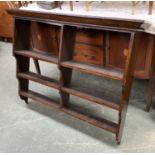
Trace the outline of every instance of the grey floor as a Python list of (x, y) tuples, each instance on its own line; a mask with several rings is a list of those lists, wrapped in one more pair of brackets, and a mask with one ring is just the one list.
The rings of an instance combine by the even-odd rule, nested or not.
[[(141, 81), (135, 80), (133, 87), (126, 119), (121, 146), (116, 145), (114, 136), (110, 133), (95, 127), (58, 111), (30, 100), (27, 106), (23, 101), (19, 99), (17, 91), (18, 85), (15, 75), (15, 60), (12, 54), (12, 44), (0, 42), (0, 73), (1, 71), (0, 80), (0, 152), (155, 152), (155, 110), (151, 109), (150, 113), (145, 112), (145, 94), (147, 86), (147, 81)], [(83, 82), (83, 84), (91, 89), (96, 86), (98, 90), (103, 90), (106, 95), (114, 98), (118, 96), (120, 91), (118, 87), (119, 83), (109, 80), (86, 75), (75, 72), (73, 75), (73, 83), (78, 84)], [(100, 116), (100, 117), (105, 116), (110, 119), (116, 120), (117, 113), (108, 109), (78, 98), (72, 96), (70, 100), (70, 104), (74, 104), (81, 107), (85, 110)], [(55, 90), (32, 83), (30, 83), (30, 88), (58, 100), (59, 95)], [(56, 67), (57, 66), (46, 64), (41, 61), (42, 73), (55, 78), (59, 78), (59, 72)], [(33, 63), (31, 61), (31, 70), (35, 71)]]

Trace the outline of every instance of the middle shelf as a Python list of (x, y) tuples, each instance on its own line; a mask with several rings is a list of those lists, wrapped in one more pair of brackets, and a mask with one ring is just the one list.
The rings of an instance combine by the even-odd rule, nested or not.
[(88, 64), (74, 61), (65, 61), (60, 63), (61, 65), (61, 66), (69, 68), (74, 69), (87, 73), (96, 75), (109, 78), (122, 81), (123, 79), (123, 73), (120, 71), (111, 69), (111, 68), (102, 67), (95, 65)]
[(120, 105), (119, 102), (120, 99), (116, 98), (118, 99), (114, 98), (110, 100), (109, 97), (100, 91), (100, 92), (95, 89), (93, 89), (94, 91), (91, 90), (80, 86), (81, 87), (77, 86), (71, 86), (69, 87), (62, 87), (61, 89), (62, 91), (78, 97), (85, 99), (92, 102), (92, 103), (94, 102), (98, 104), (103, 105), (116, 110), (119, 110)]

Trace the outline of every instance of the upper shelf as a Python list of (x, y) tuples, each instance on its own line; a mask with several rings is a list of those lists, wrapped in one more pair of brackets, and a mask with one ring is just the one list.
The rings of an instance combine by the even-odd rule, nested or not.
[(31, 57), (32, 58), (37, 59), (51, 63), (57, 64), (58, 62), (58, 58), (57, 57), (50, 54), (51, 53), (44, 52), (40, 52), (36, 51), (38, 52), (27, 50), (21, 50), (19, 51), (14, 51), (15, 54), (27, 57)]

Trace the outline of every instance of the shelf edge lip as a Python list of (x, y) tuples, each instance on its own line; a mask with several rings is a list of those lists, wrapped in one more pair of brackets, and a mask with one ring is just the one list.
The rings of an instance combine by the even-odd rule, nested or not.
[[(119, 103), (113, 104), (115, 102), (113, 102), (103, 99), (102, 98), (91, 95), (90, 95), (87, 93), (78, 91), (78, 90), (66, 87), (62, 87), (61, 90), (68, 93), (81, 98), (88, 100), (92, 102), (94, 102), (100, 105), (105, 106), (112, 109), (119, 111), (120, 105), (119, 107)], [(103, 100), (101, 105), (97, 100)], [(111, 105), (105, 104), (105, 102), (111, 102)], [(80, 94), (77, 95), (75, 92), (72, 91), (75, 91)], [(90, 99), (93, 98), (95, 99)], [(68, 90), (69, 89), (71, 90)], [(90, 96), (92, 97), (89, 97)]]
[[(73, 117), (78, 118), (78, 119), (86, 122), (90, 124), (92, 124), (92, 125), (105, 130), (112, 133), (116, 134), (117, 130), (118, 124), (107, 120), (106, 121), (110, 122), (109, 123), (109, 124), (106, 122), (103, 122), (106, 124), (102, 125), (97, 124), (100, 123), (104, 123), (100, 121), (93, 118), (90, 118), (89, 116), (82, 114), (79, 113), (74, 110), (68, 109), (70, 108), (64, 108), (64, 107), (60, 110), (63, 112), (72, 116)], [(98, 121), (94, 123), (94, 122), (92, 123), (91, 121), (95, 121), (93, 120)], [(81, 115), (80, 117), (78, 116), (74, 116), (77, 115)], [(113, 123), (113, 126), (110, 124), (111, 123)], [(86, 118), (81, 118), (84, 117)], [(105, 119), (103, 120), (105, 121)]]
[[(56, 102), (51, 99), (50, 99), (47, 97), (43, 95), (41, 95), (41, 94), (34, 91), (29, 90), (27, 91), (21, 91), (20, 90), (19, 95), (29, 98), (38, 102), (41, 104), (43, 104), (53, 107), (57, 109), (59, 109), (60, 106), (59, 103)], [(39, 100), (43, 100), (47, 103), (44, 103), (41, 101)], [(35, 93), (37, 95), (32, 95), (31, 93)], [(40, 95), (43, 97), (37, 97), (38, 94), (38, 96)], [(46, 99), (42, 98), (44, 97), (48, 99)], [(36, 97), (39, 99), (34, 98)]]
[[(49, 54), (47, 57), (51, 57), (52, 58), (51, 60), (47, 60), (46, 58), (45, 59), (41, 57), (37, 57), (37, 56), (31, 56), (31, 55), (25, 54), (22, 52), (27, 51), (27, 52), (30, 51), (31, 52), (37, 53), (38, 52), (32, 51), (32, 50), (14, 50), (13, 53), (17, 55), (21, 55), (21, 56), (29, 57), (29, 58), (35, 58), (39, 60), (41, 60), (46, 62), (53, 63), (53, 64), (58, 64), (58, 62), (59, 60), (58, 60), (58, 57), (55, 56), (52, 56), (52, 55), (50, 56)], [(44, 56), (44, 54), (42, 54)], [(54, 60), (54, 59), (56, 59)], [(41, 54), (41, 53), (40, 53)], [(53, 60), (52, 59), (53, 59)]]
[(114, 18), (102, 17), (104, 18), (98, 17), (90, 17), (78, 15), (79, 16), (71, 15), (60, 14), (54, 13), (50, 13), (38, 11), (25, 10), (15, 9), (8, 9), (7, 12), (11, 15), (16, 18), (22, 18), (22, 19), (26, 18), (30, 20), (31, 19), (44, 20), (44, 21), (48, 20), (52, 22), (56, 22), (64, 24), (72, 25), (79, 25), (95, 27), (101, 27), (106, 29), (110, 28), (112, 32), (112, 29), (116, 29), (120, 31), (140, 31), (144, 32), (144, 29), (140, 27), (146, 21), (137, 19), (133, 20), (129, 19)]
[[(53, 88), (59, 90), (60, 88), (60, 87), (59, 83), (53, 82), (47, 80), (43, 80), (41, 81), (45, 81), (45, 83), (41, 82), (38, 81), (33, 78), (29, 78), (25, 76), (30, 76), (32, 75), (28, 75), (32, 73), (37, 75), (38, 74), (31, 72), (26, 72), (28, 73), (21, 72), (23, 73), (19, 73), (18, 72), (17, 77), (22, 78), (33, 81), (34, 82), (47, 86), (51, 88)], [(45, 78), (49, 78), (48, 77), (41, 75), (38, 76)], [(51, 84), (46, 84), (46, 81), (50, 83)]]
[[(60, 62), (60, 66), (73, 69), (78, 70), (82, 72), (83, 72), (95, 75), (103, 77), (106, 77), (104, 78), (108, 77), (108, 78), (120, 81), (124, 80), (123, 79), (123, 73), (120, 72), (119, 74), (121, 74), (120, 76), (114, 75), (112, 78), (112, 74), (110, 78), (110, 75), (107, 75), (103, 73), (103, 74), (99, 72), (95, 73), (90, 73), (93, 72), (94, 72), (95, 69), (85, 69), (81, 67), (71, 66), (73, 65), (69, 65), (66, 63), (70, 61), (62, 61), (64, 62)], [(77, 63), (82, 64), (84, 63), (77, 62)], [(89, 66), (88, 64), (84, 64), (84, 65), (88, 65)], [(115, 72), (117, 73), (116, 70)], [(104, 68), (103, 69), (104, 71)]]

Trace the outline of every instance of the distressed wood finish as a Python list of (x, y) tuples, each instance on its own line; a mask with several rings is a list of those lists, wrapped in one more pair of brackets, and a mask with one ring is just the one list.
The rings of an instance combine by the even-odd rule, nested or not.
[(148, 111), (149, 112), (152, 105), (154, 92), (155, 84), (155, 38), (152, 34), (151, 37), (153, 38), (152, 41), (153, 50), (154, 50), (152, 57), (150, 72), (151, 76), (149, 80), (148, 88), (147, 95), (147, 100), (146, 111)]
[[(117, 143), (120, 144), (125, 120), (132, 83), (134, 74), (137, 52), (136, 48), (140, 41), (141, 27), (142, 21), (126, 21), (110, 19), (100, 19), (80, 17), (75, 17), (60, 15), (50, 14), (44, 13), (14, 10), (7, 11), (14, 16), (15, 20), (14, 56), (16, 57), (17, 63), (17, 76), (19, 83), (19, 96), (27, 102), (29, 97), (30, 98), (39, 102), (53, 106), (59, 110), (106, 130), (115, 134)], [(106, 36), (102, 38), (98, 37), (98, 41), (90, 41), (95, 44), (101, 43), (102, 44), (106, 43), (105, 50), (103, 47), (102, 55), (104, 59), (109, 56), (105, 52), (109, 51), (108, 46), (110, 45), (109, 38), (109, 34), (116, 32), (122, 34), (123, 38), (126, 34), (129, 38), (127, 49), (125, 65), (123, 71), (116, 71), (103, 65), (107, 63), (106, 61), (102, 64), (95, 65), (91, 63), (79, 62), (74, 59), (74, 52), (76, 41), (76, 34), (79, 28), (84, 28), (84, 31), (90, 30), (94, 31), (99, 30)], [(72, 70), (76, 70), (99, 76), (121, 81), (122, 83), (122, 91), (120, 100), (116, 101), (112, 101), (98, 94), (94, 87), (93, 93), (88, 91), (87, 89), (80, 88), (76, 88), (71, 85), (72, 75)], [(116, 122), (98, 118), (94, 116), (87, 115), (87, 114), (70, 107), (69, 98), (70, 94), (110, 108), (116, 110), (118, 113), (118, 121)], [(60, 71), (60, 77), (59, 81), (29, 72), (29, 59), (32, 58), (45, 61), (45, 62), (57, 64)], [(29, 80), (54, 88), (59, 90), (60, 94), (60, 99), (59, 103), (30, 90), (28, 87)], [(35, 36), (42, 40), (41, 42), (40, 50), (33, 49), (31, 39), (34, 35), (31, 30), (33, 23), (40, 25), (40, 36)], [(41, 48), (49, 45), (48, 41), (48, 37), (57, 38), (54, 43), (60, 46), (49, 51), (48, 50), (42, 51)], [(55, 33), (54, 28), (57, 26), (59, 33)], [(49, 36), (47, 32), (52, 32)], [(25, 28), (25, 32), (21, 30)], [(50, 48), (42, 48), (46, 50)]]

